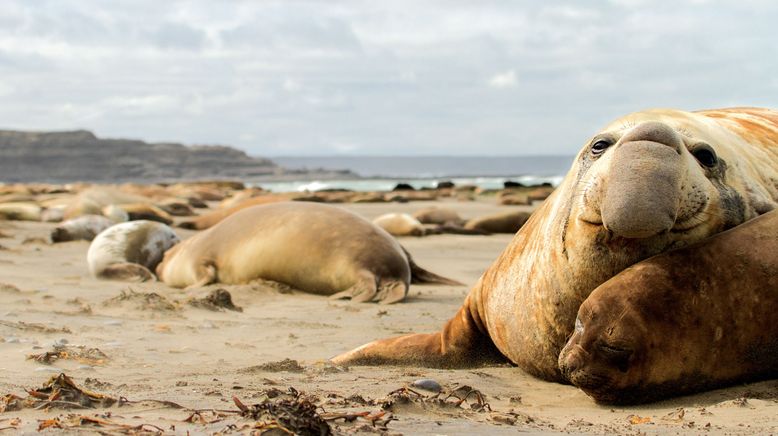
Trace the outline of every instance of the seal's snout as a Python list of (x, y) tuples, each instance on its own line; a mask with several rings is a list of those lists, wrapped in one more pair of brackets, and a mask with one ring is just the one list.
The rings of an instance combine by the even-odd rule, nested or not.
[(612, 154), (603, 198), (601, 202), (601, 215), (604, 227), (617, 236), (630, 239), (641, 239), (661, 234), (673, 228), (677, 217), (682, 189), (682, 181), (685, 174), (684, 161), (680, 153), (682, 142), (679, 135), (670, 127), (658, 122), (647, 122), (636, 127), (622, 137)]
[(679, 134), (671, 127), (664, 123), (651, 121), (642, 123), (623, 136), (620, 142), (623, 143), (643, 141), (667, 146), (674, 150), (676, 153), (680, 154), (683, 143)]

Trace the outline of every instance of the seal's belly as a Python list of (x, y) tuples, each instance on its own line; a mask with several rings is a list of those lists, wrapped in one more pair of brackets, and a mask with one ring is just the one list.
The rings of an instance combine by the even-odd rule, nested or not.
[(254, 238), (217, 254), (216, 261), (218, 272), (218, 281), (227, 284), (245, 283), (258, 279), (272, 280), (286, 284), (306, 292), (329, 295), (343, 290), (355, 284), (358, 267), (355, 260), (346, 257), (337, 250), (328, 249), (295, 242), (296, 238), (283, 232)]

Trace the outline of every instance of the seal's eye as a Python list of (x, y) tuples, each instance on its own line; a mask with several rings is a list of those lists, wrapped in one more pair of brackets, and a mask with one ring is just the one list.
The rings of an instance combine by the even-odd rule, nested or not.
[(610, 142), (604, 139), (600, 139), (593, 143), (591, 147), (591, 151), (593, 155), (598, 155), (605, 151), (611, 144)]
[(700, 164), (706, 167), (710, 168), (716, 166), (718, 160), (715, 152), (708, 144), (704, 144), (696, 147), (691, 151), (693, 156), (697, 159)]

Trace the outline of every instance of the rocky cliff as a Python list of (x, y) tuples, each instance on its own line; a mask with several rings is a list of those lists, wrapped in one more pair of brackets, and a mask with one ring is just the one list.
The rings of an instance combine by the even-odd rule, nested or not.
[(186, 180), (224, 178), (254, 179), (275, 176), (283, 178), (301, 172), (287, 171), (267, 159), (254, 158), (239, 150), (225, 146), (186, 146), (174, 143), (148, 143), (136, 140), (98, 138), (91, 132), (85, 130), (62, 132), (25, 132), (0, 130), (0, 182), (63, 182), (78, 181), (101, 182)]

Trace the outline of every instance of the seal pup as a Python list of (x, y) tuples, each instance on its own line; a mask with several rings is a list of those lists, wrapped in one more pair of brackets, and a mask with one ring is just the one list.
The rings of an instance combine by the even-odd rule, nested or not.
[(512, 362), (529, 373), (547, 380), (565, 382), (558, 365), (559, 354), (573, 330), (578, 309), (592, 290), (632, 264), (668, 250), (688, 245), (740, 224), (774, 208), (778, 203), (778, 113), (769, 109), (737, 108), (692, 112), (664, 109), (638, 112), (622, 117), (603, 129), (584, 145), (562, 183), (528, 220), (501, 255), (472, 288), (459, 312), (438, 333), (406, 335), (398, 338), (375, 341), (332, 359), (337, 364), (408, 364), (449, 367), (465, 367), (487, 362)]
[(458, 283), (431, 273), (417, 266), (407, 253), (391, 235), (355, 213), (333, 206), (316, 203), (298, 202), (281, 202), (247, 208), (230, 216), (211, 228), (195, 235), (168, 251), (157, 268), (157, 274), (160, 280), (173, 287), (198, 287), (217, 282), (227, 284), (247, 283), (257, 279), (270, 280), (286, 284), (303, 291), (361, 302), (377, 300), (384, 304), (404, 300), (411, 282), (454, 284)]
[(85, 215), (65, 221), (55, 227), (51, 233), (51, 239), (53, 243), (57, 243), (78, 240), (92, 241), (97, 235), (115, 223), (110, 219), (104, 216), (96, 215)]
[(559, 357), (560, 370), (569, 380), (600, 403), (641, 403), (728, 385), (778, 376), (778, 221), (778, 211), (773, 211), (732, 229), (690, 246), (661, 254), (631, 266), (595, 289), (579, 308), (574, 331)]
[(98, 278), (129, 281), (145, 281), (154, 280), (156, 276), (152, 272), (162, 258), (165, 252), (180, 241), (174, 231), (167, 225), (153, 221), (139, 220), (117, 224), (108, 228), (96, 236), (90, 245), (87, 255), (87, 261), (91, 275)]

